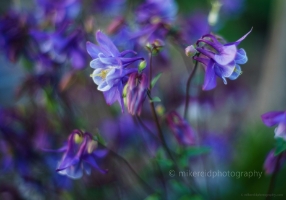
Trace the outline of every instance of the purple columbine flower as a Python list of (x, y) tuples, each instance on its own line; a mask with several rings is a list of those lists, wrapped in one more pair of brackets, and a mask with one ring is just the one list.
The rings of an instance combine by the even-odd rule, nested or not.
[(194, 145), (195, 143), (195, 137), (193, 129), (191, 127), (186, 120), (183, 119), (177, 112), (173, 111), (169, 113), (167, 117), (167, 123), (170, 129), (171, 129), (177, 140), (181, 145)]
[(141, 113), (142, 107), (146, 97), (149, 84), (147, 76), (144, 73), (140, 74), (136, 72), (130, 75), (127, 84), (127, 97), (126, 95), (127, 106), (128, 112), (133, 115), (140, 115)]
[(6, 14), (0, 18), (0, 45), (1, 51), (4, 51), (10, 61), (15, 62), (21, 53), (25, 53), (28, 39), (28, 31), (27, 18), (26, 16), (22, 16), (16, 13), (11, 11)]
[(211, 34), (207, 34), (197, 41), (197, 45), (196, 49), (200, 54), (200, 56), (194, 56), (193, 60), (194, 59), (203, 64), (206, 72), (203, 86), (203, 90), (210, 90), (216, 87), (216, 76), (221, 77), (226, 85), (227, 83), (226, 78), (233, 80), (237, 79), (241, 72), (241, 68), (239, 64), (245, 64), (248, 59), (246, 53), (244, 49), (237, 49), (237, 47), (241, 41), (245, 39), (248, 34), (252, 31), (252, 29), (241, 38), (235, 42), (228, 43), (223, 45), (218, 40), (215, 35)]
[[(273, 150), (271, 150), (268, 154), (265, 160), (264, 165), (264, 169), (266, 174), (271, 174), (275, 171), (275, 167), (278, 160), (278, 156), (275, 156), (275, 151)], [(286, 160), (286, 153), (284, 153), (286, 152), (282, 153), (282, 156), (278, 164), (278, 169), (280, 169), (285, 162)]]
[(286, 111), (273, 111), (266, 113), (261, 116), (262, 120), (266, 126), (270, 127), (275, 125), (279, 125), (278, 126), (275, 130), (275, 138), (283, 138), (286, 142)]
[(74, 69), (81, 69), (85, 67), (86, 62), (84, 50), (84, 41), (83, 32), (79, 29), (68, 31), (69, 27), (67, 23), (54, 32), (50, 33), (35, 30), (31, 31), (31, 36), (38, 42), (41, 54), (48, 54), (50, 58), (53, 62), (62, 63), (68, 59)]
[[(63, 156), (56, 170), (60, 174), (65, 175), (71, 178), (76, 179), (82, 177), (84, 169), (88, 176), (91, 172), (91, 167), (96, 169), (103, 173), (107, 173), (107, 171), (100, 168), (97, 163), (98, 159), (100, 159), (106, 156), (107, 152), (106, 150), (102, 150), (98, 149), (98, 145), (97, 141), (93, 140), (91, 134), (86, 132), (82, 132), (78, 130), (74, 130), (69, 136), (67, 144), (55, 152), (64, 152)], [(48, 151), (53, 151), (51, 150), (45, 150)]]
[(118, 101), (120, 105), (123, 113), (124, 107), (123, 98), (122, 93), (124, 84), (127, 82), (128, 76), (131, 73), (138, 70), (134, 68), (127, 68), (127, 66), (139, 60), (145, 60), (141, 57), (137, 57), (129, 58), (123, 57), (129, 53), (136, 54), (136, 52), (129, 50), (124, 51), (120, 53), (118, 49), (108, 37), (99, 30), (96, 34), (98, 45), (96, 45), (90, 42), (86, 44), (87, 51), (93, 59), (90, 63), (91, 68), (95, 69), (91, 76), (94, 82), (98, 85), (97, 89), (103, 92), (106, 102), (109, 105), (113, 104), (116, 101)]

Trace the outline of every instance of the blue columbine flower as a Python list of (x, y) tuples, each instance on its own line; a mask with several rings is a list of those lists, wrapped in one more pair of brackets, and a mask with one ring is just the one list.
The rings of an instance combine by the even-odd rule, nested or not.
[[(64, 152), (63, 156), (58, 166), (56, 171), (60, 174), (65, 175), (71, 178), (76, 179), (82, 177), (84, 169), (88, 176), (91, 172), (91, 167), (96, 169), (105, 174), (107, 171), (100, 168), (97, 163), (97, 160), (102, 158), (106, 156), (107, 152), (106, 150), (99, 150), (97, 141), (93, 140), (91, 134), (86, 132), (82, 132), (78, 130), (74, 130), (69, 136), (67, 144), (58, 150), (55, 150), (55, 152)], [(51, 150), (45, 150), (48, 151), (53, 151)]]
[(261, 116), (262, 120), (263, 121), (265, 125), (270, 127), (275, 125), (279, 125), (278, 126), (275, 130), (275, 138), (283, 138), (286, 142), (286, 111), (272, 111), (267, 113), (266, 113)]
[(194, 56), (194, 59), (203, 64), (206, 72), (203, 86), (203, 90), (210, 90), (216, 87), (216, 76), (222, 78), (225, 84), (227, 84), (226, 77), (234, 81), (241, 73), (241, 69), (239, 64), (245, 64), (248, 59), (245, 50), (241, 48), (238, 51), (237, 46), (241, 41), (245, 39), (248, 34), (252, 31), (252, 29), (241, 38), (235, 42), (224, 44), (224, 45), (219, 42), (215, 35), (211, 34), (207, 34), (197, 41), (197, 45), (196, 49), (200, 54), (200, 56)]
[(127, 66), (138, 60), (145, 60), (141, 57), (137, 57), (129, 58), (123, 57), (129, 53), (133, 54), (137, 53), (129, 49), (120, 53), (118, 49), (108, 37), (99, 30), (96, 34), (98, 45), (96, 45), (90, 42), (87, 42), (86, 47), (87, 47), (87, 51), (93, 59), (90, 63), (90, 66), (95, 69), (91, 76), (94, 82), (98, 85), (97, 89), (103, 92), (105, 99), (107, 104), (111, 105), (117, 100), (121, 106), (122, 111), (123, 113), (124, 106), (122, 94), (124, 84), (127, 82), (128, 76), (131, 73), (138, 70), (134, 68), (127, 68)]

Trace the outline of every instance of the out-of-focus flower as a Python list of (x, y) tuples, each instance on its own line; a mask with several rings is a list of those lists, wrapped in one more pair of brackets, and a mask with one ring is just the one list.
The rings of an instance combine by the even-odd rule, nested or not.
[(279, 125), (278, 126), (275, 130), (275, 138), (283, 138), (286, 142), (286, 111), (273, 111), (266, 113), (261, 116), (262, 120), (266, 126), (270, 127), (275, 125)]
[[(82, 132), (78, 130), (74, 130), (69, 136), (67, 144), (62, 147), (58, 150), (54, 150), (57, 152), (64, 152), (63, 156), (57, 168), (57, 170), (60, 174), (65, 175), (71, 178), (76, 179), (82, 177), (84, 169), (88, 176), (91, 172), (91, 167), (97, 169), (102, 173), (106, 173), (107, 171), (100, 168), (97, 163), (99, 159), (104, 158), (107, 154), (107, 150), (98, 149), (98, 145), (97, 141), (93, 140), (91, 134), (86, 132)], [(50, 149), (46, 151), (51, 151)]]
[(133, 37), (139, 37), (139, 43), (144, 45), (148, 42), (152, 43), (154, 40), (159, 39), (164, 40), (165, 36), (169, 31), (171, 23), (173, 22), (177, 13), (177, 7), (176, 3), (172, 0), (146, 0), (148, 1), (137, 8), (136, 13), (136, 20), (140, 25), (140, 31)]
[(224, 44), (224, 45), (219, 42), (215, 35), (211, 34), (204, 35), (202, 38), (197, 41), (197, 45), (196, 49), (200, 54), (200, 56), (194, 56), (193, 60), (194, 59), (203, 64), (206, 72), (203, 86), (203, 90), (210, 90), (216, 87), (216, 76), (221, 77), (226, 85), (227, 83), (226, 78), (233, 80), (237, 79), (241, 73), (241, 69), (239, 64), (245, 64), (248, 59), (245, 50), (241, 48), (238, 51), (237, 46), (241, 41), (245, 39), (247, 35), (251, 32), (252, 28), (250, 31), (241, 38), (235, 42)]
[(147, 76), (143, 73), (142, 74), (138, 74), (137, 72), (130, 74), (127, 84), (127, 96), (126, 96), (128, 112), (132, 114), (133, 115), (140, 115), (144, 101), (146, 97), (149, 84)]
[(204, 12), (200, 11), (197, 11), (195, 12), (185, 20), (183, 20), (183, 22), (181, 26), (184, 27), (181, 31), (182, 31), (182, 38), (190, 43), (194, 43), (197, 40), (203, 35), (204, 35), (210, 32), (210, 27), (208, 23), (207, 16)]
[(90, 63), (90, 66), (95, 69), (91, 76), (94, 82), (98, 85), (97, 89), (103, 92), (106, 102), (110, 105), (117, 101), (118, 101), (121, 106), (122, 112), (124, 108), (122, 93), (123, 89), (123, 85), (127, 82), (128, 76), (131, 73), (138, 70), (134, 68), (125, 68), (129, 65), (139, 60), (145, 60), (141, 57), (137, 57), (129, 58), (123, 57), (129, 53), (136, 54), (136, 52), (129, 50), (124, 51), (120, 53), (118, 49), (108, 37), (99, 30), (96, 35), (96, 38), (99, 45), (96, 45), (90, 42), (87, 42), (86, 47), (87, 47), (87, 51), (93, 59)]
[(126, 0), (95, 0), (93, 4), (95, 11), (98, 12), (106, 14), (108, 14), (108, 16), (112, 16), (116, 15), (123, 9), (126, 2)]
[(21, 53), (23, 53), (25, 49), (27, 41), (28, 41), (28, 35), (27, 18), (18, 14), (14, 12), (9, 12), (0, 18), (0, 45), (1, 51), (4, 51), (10, 61), (15, 62)]
[(73, 19), (77, 17), (80, 11), (81, 7), (81, 0), (63, 0), (59, 1), (49, 0), (37, 0), (38, 7), (39, 9), (39, 13), (36, 13), (41, 20), (47, 20), (52, 21), (52, 22), (57, 24), (62, 22), (66, 20)]
[(188, 123), (188, 122), (181, 117), (177, 112), (173, 111), (169, 113), (167, 117), (167, 121), (169, 128), (170, 128), (177, 139), (178, 142), (182, 145), (194, 145), (195, 143), (195, 138), (194, 131)]
[(266, 174), (272, 174), (275, 170), (276, 164), (278, 164), (278, 169), (280, 169), (286, 160), (286, 153), (282, 153), (281, 157), (279, 161), (279, 163), (277, 163), (278, 161), (278, 156), (275, 156), (275, 151), (273, 150), (271, 150), (268, 154), (265, 160), (264, 165), (264, 169)]
[(78, 29), (71, 32), (68, 31), (68, 25), (66, 24), (59, 29), (52, 33), (48, 33), (40, 31), (34, 31), (36, 30), (31, 31), (31, 34), (35, 39), (38, 43), (40, 48), (41, 54), (48, 54), (50, 58), (53, 62), (62, 63), (67, 59), (69, 59), (71, 64), (74, 69), (81, 69), (85, 67), (84, 40), (82, 31)]

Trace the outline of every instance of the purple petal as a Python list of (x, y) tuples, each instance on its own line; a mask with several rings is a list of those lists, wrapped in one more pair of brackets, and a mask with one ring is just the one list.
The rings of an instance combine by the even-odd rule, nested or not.
[(99, 53), (101, 53), (101, 52), (98, 46), (88, 41), (87, 43), (86, 41), (86, 48), (89, 55), (93, 58), (97, 58)]
[(275, 138), (283, 138), (286, 142), (286, 124), (284, 123), (279, 123), (278, 127), (275, 129)]
[(206, 56), (210, 58), (214, 58), (215, 54), (212, 52), (208, 50), (204, 49), (200, 47), (197, 47), (196, 50)]
[(88, 155), (83, 158), (84, 162), (88, 163), (90, 165), (94, 168), (98, 170), (102, 173), (104, 174), (108, 172), (108, 170), (104, 170), (99, 167), (95, 160), (94, 156), (91, 154)]
[(102, 63), (100, 59), (101, 58), (97, 58), (93, 60), (90, 62), (90, 67), (95, 69), (99, 68), (103, 68), (103, 69), (107, 67), (106, 64)]
[(233, 72), (230, 77), (227, 77), (231, 80), (234, 80), (238, 78), (240, 76), (241, 72), (241, 67), (239, 65), (235, 65), (235, 68)]
[(103, 91), (104, 92), (110, 90), (110, 89), (112, 86), (106, 83), (108, 82), (104, 81), (100, 83), (97, 88), (99, 91)]
[(107, 53), (109, 53), (105, 55), (107, 56), (111, 56), (116, 57), (120, 55), (119, 51), (118, 50), (111, 40), (104, 34), (100, 31), (97, 31), (96, 36), (97, 41), (101, 48), (102, 49)]
[(119, 59), (116, 57), (107, 57), (103, 54), (101, 53), (97, 56), (99, 56), (100, 60), (103, 64), (115, 66), (121, 66), (121, 62), (120, 59)]
[(235, 58), (235, 62), (238, 64), (245, 64), (248, 60), (245, 50), (241, 48), (241, 49), (238, 50)]
[(110, 90), (103, 92), (105, 99), (106, 103), (109, 105), (113, 104), (117, 99), (118, 94), (119, 96), (118, 89), (117, 87), (112, 87)]
[(216, 78), (214, 68), (214, 61), (213, 63), (210, 59), (208, 66), (206, 68), (205, 78), (204, 79), (203, 90), (210, 90), (216, 87)]
[(213, 58), (219, 65), (225, 65), (229, 64), (229, 63), (234, 61), (237, 51), (237, 49), (235, 45), (231, 45), (229, 46), (224, 46), (220, 52), (218, 53), (220, 54), (215, 54)]
[(270, 127), (282, 122), (285, 122), (285, 112), (283, 111), (272, 111), (267, 113), (266, 113), (261, 116), (262, 120), (263, 121), (265, 125)]
[(235, 42), (229, 43), (224, 46), (235, 45), (237, 45), (235, 46), (239, 45), (240, 42), (245, 39), (248, 35), (249, 33), (250, 35), (250, 31), (251, 32), (253, 28), (251, 28), (251, 30), (238, 40)]

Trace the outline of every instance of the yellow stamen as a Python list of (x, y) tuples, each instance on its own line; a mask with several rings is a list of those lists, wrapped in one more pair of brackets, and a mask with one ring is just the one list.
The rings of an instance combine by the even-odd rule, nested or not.
[(89, 154), (93, 152), (97, 147), (98, 146), (98, 142), (93, 140), (92, 140), (88, 142), (87, 147), (87, 151)]
[(104, 81), (107, 75), (110, 70), (111, 69), (104, 69), (106, 70), (101, 70), (100, 73), (96, 74), (91, 74), (90, 77), (94, 77), (98, 76), (102, 78)]

